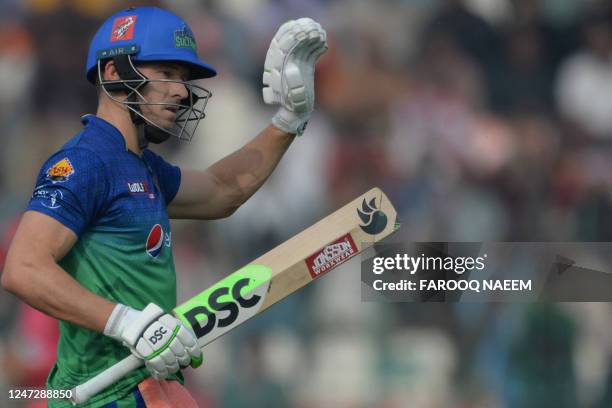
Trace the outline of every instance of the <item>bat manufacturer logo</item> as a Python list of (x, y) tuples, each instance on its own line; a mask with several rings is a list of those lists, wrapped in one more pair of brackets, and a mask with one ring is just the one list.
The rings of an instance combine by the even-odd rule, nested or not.
[(318, 277), (329, 270), (345, 262), (354, 255), (358, 253), (358, 249), (350, 234), (346, 234), (326, 246), (304, 260), (313, 279)]
[[(223, 328), (232, 325), (237, 319), (240, 313), (241, 308), (251, 308), (257, 305), (262, 298), (260, 295), (254, 294), (246, 298), (241, 295), (241, 290), (249, 285), (249, 278), (237, 280), (231, 288), (225, 287), (220, 287), (211, 292), (208, 298), (208, 302), (210, 309), (205, 306), (199, 306), (195, 307), (183, 315), (189, 322), (198, 338), (200, 338), (210, 333), (216, 327)], [(203, 314), (207, 317), (206, 324), (202, 326), (198, 321), (196, 317)], [(222, 298), (230, 293), (233, 300), (223, 300)], [(227, 316), (220, 318), (217, 314), (220, 312), (227, 312)]]
[(371, 235), (377, 234), (383, 231), (387, 224), (387, 217), (376, 205), (376, 198), (372, 198), (368, 204), (364, 197), (361, 208), (356, 210), (363, 223), (359, 225), (363, 231)]
[(135, 24), (137, 17), (136, 15), (132, 16), (126, 16), (118, 17), (114, 20), (111, 32), (111, 42), (117, 41), (130, 40), (133, 38)]
[(198, 345), (204, 346), (233, 328), (257, 314), (267, 294), (273, 270), (263, 265), (251, 264), (230, 275), (210, 288), (178, 307), (174, 311), (175, 315), (192, 328), (198, 339)]
[(163, 229), (160, 224), (155, 224), (151, 229), (148, 236), (146, 243), (146, 252), (150, 257), (156, 258), (161, 252), (163, 247), (164, 239), (164, 234)]

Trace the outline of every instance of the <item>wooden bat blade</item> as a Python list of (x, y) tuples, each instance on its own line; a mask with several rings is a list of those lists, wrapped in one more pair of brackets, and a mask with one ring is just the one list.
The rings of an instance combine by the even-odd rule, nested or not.
[(199, 345), (203, 347), (247, 320), (262, 312), (270, 306), (333, 269), (377, 242), (385, 238), (399, 228), (396, 211), (384, 193), (378, 188), (374, 188), (338, 210), (273, 249), (193, 298), (174, 309), (174, 314), (195, 331)]

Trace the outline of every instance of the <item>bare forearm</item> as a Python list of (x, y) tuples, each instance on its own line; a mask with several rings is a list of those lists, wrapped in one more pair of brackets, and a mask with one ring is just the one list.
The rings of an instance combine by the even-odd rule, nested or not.
[(261, 132), (250, 142), (242, 148), (211, 166), (209, 170), (223, 185), (233, 191), (238, 205), (243, 203), (255, 193), (272, 173), (291, 144), (295, 137), (270, 125)]
[(1, 281), (6, 289), (14, 294), (33, 307), (55, 318), (73, 323), (77, 325), (101, 332), (103, 331), (107, 320), (115, 305), (111, 302), (96, 295), (84, 288), (54, 262), (47, 262), (37, 265), (35, 263), (21, 262), (11, 265), (8, 261)]
[(188, 219), (217, 219), (229, 216), (245, 202), (260, 188), (276, 167), (295, 137), (270, 125), (261, 132), (251, 141), (239, 150), (220, 160), (204, 171), (187, 170), (182, 172), (180, 189), (175, 198), (168, 207), (168, 212), (171, 218)]

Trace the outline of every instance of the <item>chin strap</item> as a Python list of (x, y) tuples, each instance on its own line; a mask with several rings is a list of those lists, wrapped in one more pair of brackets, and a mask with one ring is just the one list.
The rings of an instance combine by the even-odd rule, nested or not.
[(145, 134), (145, 126), (144, 124), (140, 124), (136, 126), (137, 130), (138, 141), (139, 149), (143, 150), (148, 147), (149, 142)]
[[(139, 148), (144, 149), (148, 146), (149, 142), (156, 144), (159, 144), (167, 140), (170, 136), (170, 134), (161, 130), (145, 121), (143, 118), (130, 109), (128, 109), (130, 114), (131, 119), (137, 130)], [(136, 96), (133, 94), (127, 99), (131, 101), (136, 100)], [(136, 104), (133, 108), (139, 111), (139, 108)]]

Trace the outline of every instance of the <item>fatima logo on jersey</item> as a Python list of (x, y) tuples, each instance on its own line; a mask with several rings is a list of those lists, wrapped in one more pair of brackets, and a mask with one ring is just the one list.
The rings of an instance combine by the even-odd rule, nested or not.
[(150, 256), (154, 258), (158, 257), (162, 251), (164, 246), (167, 247), (171, 247), (171, 232), (165, 233), (161, 225), (156, 223), (151, 229), (148, 236), (146, 243), (146, 253)]
[(46, 171), (46, 179), (52, 182), (53, 184), (67, 181), (75, 172), (73, 165), (67, 157), (66, 157), (61, 160), (57, 162), (51, 167)]

